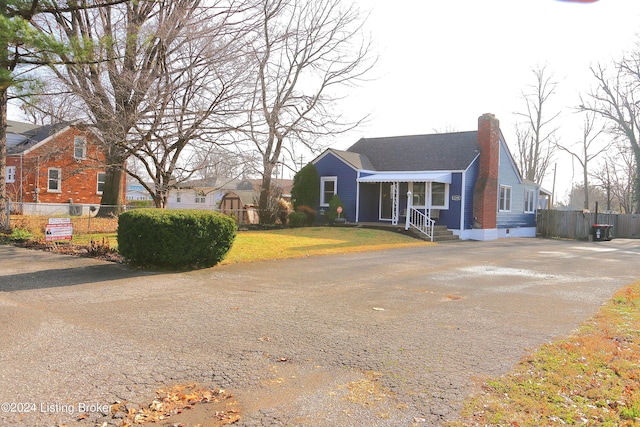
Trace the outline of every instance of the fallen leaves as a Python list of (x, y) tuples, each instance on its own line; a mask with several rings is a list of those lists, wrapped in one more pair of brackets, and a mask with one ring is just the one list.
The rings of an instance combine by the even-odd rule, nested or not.
[(196, 405), (217, 403), (223, 405), (212, 413), (216, 421), (213, 425), (210, 420), (206, 420), (208, 425), (222, 426), (235, 423), (241, 419), (240, 412), (237, 408), (237, 404), (232, 395), (221, 389), (212, 389), (200, 387), (196, 384), (186, 384), (160, 389), (156, 391), (157, 396), (150, 404), (143, 408), (137, 409), (126, 402), (115, 402), (111, 408), (112, 418), (121, 419), (120, 427), (129, 427), (149, 423), (156, 423), (162, 421), (191, 409)]

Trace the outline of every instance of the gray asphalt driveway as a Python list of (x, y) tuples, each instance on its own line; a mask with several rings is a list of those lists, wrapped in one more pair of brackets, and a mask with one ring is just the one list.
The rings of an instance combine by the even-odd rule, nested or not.
[[(0, 245), (0, 403), (28, 403), (36, 412), (12, 413), (2, 404), (1, 425), (119, 424), (102, 408), (116, 401), (126, 401), (135, 406), (149, 404), (156, 390), (167, 385), (194, 383), (226, 389), (236, 397), (243, 417), (238, 425), (381, 426), (438, 425), (456, 414), (464, 398), (481, 377), (504, 374), (531, 349), (575, 329), (618, 289), (640, 277), (640, 240), (616, 240), (596, 243), (534, 239), (512, 239), (486, 243), (466, 242), (339, 256), (327, 256), (263, 263), (232, 265), (185, 273), (147, 273), (114, 264)], [(79, 407), (93, 404), (86, 418), (77, 422)]]

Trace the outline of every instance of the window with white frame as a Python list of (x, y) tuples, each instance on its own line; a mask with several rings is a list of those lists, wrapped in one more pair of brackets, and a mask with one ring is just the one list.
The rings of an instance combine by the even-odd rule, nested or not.
[(426, 183), (422, 182), (414, 182), (412, 185), (412, 202), (413, 206), (421, 207), (426, 206)]
[(84, 137), (76, 136), (74, 139), (74, 158), (78, 160), (82, 160), (86, 159), (86, 140)]
[(5, 182), (7, 183), (11, 183), (15, 182), (16, 178), (16, 167), (14, 166), (7, 166), (6, 169)]
[(433, 208), (448, 209), (448, 185), (444, 183), (436, 182), (431, 182), (431, 207)]
[(206, 201), (206, 194), (202, 191), (198, 191), (196, 192), (195, 203), (201, 204), (204, 204)]
[(526, 213), (534, 213), (535, 211), (535, 192), (532, 190), (525, 190), (524, 211)]
[(47, 192), (61, 192), (61, 169), (57, 168), (48, 168), (48, 177)]
[(512, 187), (504, 185), (500, 185), (499, 204), (499, 211), (504, 211), (506, 212), (511, 211), (511, 193)]
[(331, 199), (337, 192), (337, 177), (321, 177), (321, 185), (320, 198), (321, 196), (320, 205), (323, 206), (328, 206)]
[(181, 192), (178, 191), (176, 194), (176, 203), (181, 203)]
[(97, 194), (103, 194), (105, 184), (106, 180), (106, 173), (104, 172), (98, 172), (97, 175)]

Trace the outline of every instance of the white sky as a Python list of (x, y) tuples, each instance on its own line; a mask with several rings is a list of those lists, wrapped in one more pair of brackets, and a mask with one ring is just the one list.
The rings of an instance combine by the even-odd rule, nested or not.
[[(476, 130), (478, 117), (484, 113), (493, 113), (500, 120), (503, 133), (510, 147), (515, 143), (515, 111), (526, 111), (521, 92), (536, 82), (531, 68), (546, 64), (558, 83), (554, 104), (549, 104), (547, 113), (562, 110), (565, 116), (555, 124), (561, 126), (561, 142), (574, 142), (580, 139), (580, 123), (571, 123), (571, 108), (579, 104), (579, 92), (585, 93), (595, 84), (588, 67), (597, 63), (610, 64), (638, 41), (636, 35), (640, 28), (640, 0), (602, 0), (586, 4), (549, 0), (359, 0), (362, 9), (371, 11), (368, 27), (379, 55), (379, 61), (369, 80), (356, 90), (339, 107), (355, 116), (370, 113), (372, 117), (368, 124), (348, 134), (339, 136), (331, 147), (345, 149), (362, 137), (371, 137)], [(572, 172), (570, 157), (559, 155), (556, 185), (556, 197), (561, 200), (571, 186)], [(553, 176), (551, 172), (542, 185), (551, 191)], [(581, 172), (575, 165), (574, 181), (581, 181)]]

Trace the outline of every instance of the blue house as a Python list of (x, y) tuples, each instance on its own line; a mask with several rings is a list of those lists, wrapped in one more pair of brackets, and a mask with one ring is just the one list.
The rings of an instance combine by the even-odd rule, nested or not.
[(361, 223), (380, 222), (414, 228), (432, 237), (435, 226), (444, 226), (462, 239), (489, 240), (505, 237), (535, 237), (539, 186), (523, 179), (509, 151), (499, 127), (499, 122), (491, 113), (479, 117), (477, 131), (422, 135), (361, 139), (345, 151), (329, 149), (312, 161), (320, 176), (320, 193), (319, 210), (327, 209), (334, 194), (338, 194), (344, 206), (342, 215), (350, 222)]

